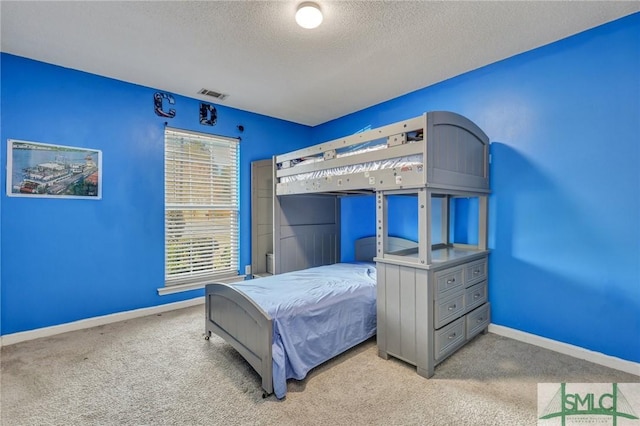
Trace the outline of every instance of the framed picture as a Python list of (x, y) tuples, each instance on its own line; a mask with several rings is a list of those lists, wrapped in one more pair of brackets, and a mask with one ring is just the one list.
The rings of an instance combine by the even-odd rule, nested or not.
[(7, 195), (13, 197), (48, 198), (101, 199), (102, 181), (102, 154), (100, 150), (49, 144), (9, 139), (7, 143), (7, 181), (6, 185)]

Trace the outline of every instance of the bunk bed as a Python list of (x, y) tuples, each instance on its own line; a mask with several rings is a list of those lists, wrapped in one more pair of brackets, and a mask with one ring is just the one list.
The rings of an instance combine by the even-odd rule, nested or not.
[[(478, 334), (487, 332), (490, 319), (488, 287), (487, 209), (490, 190), (489, 169), (489, 137), (467, 117), (449, 111), (434, 111), (413, 118), (354, 134), (274, 157), (274, 266), (276, 273), (307, 266), (304, 262), (287, 262), (286, 257), (296, 249), (315, 257), (332, 256), (331, 252), (316, 253), (319, 249), (308, 242), (317, 241), (329, 242), (340, 238), (339, 207), (338, 198), (361, 193), (375, 194), (377, 297), (377, 342), (379, 355), (385, 359), (391, 356), (415, 365), (419, 375), (433, 377), (434, 367)], [(395, 197), (410, 197), (417, 212), (417, 246), (410, 249), (396, 250), (390, 243), (395, 222), (391, 201)], [(307, 198), (313, 201), (313, 219), (301, 221), (297, 205)], [(457, 221), (475, 223), (475, 228), (461, 237), (454, 225)], [(458, 218), (461, 203), (467, 201), (473, 206), (470, 217)]]
[(276, 179), (276, 195), (364, 191), (374, 191), (423, 187), (488, 191), (489, 187), (488, 171), (489, 141), (483, 131), (467, 118), (451, 112), (435, 111), (417, 117), (280, 155), (275, 157)]
[[(320, 266), (338, 264), (340, 260), (340, 199), (346, 195), (375, 194), (376, 236), (356, 244), (356, 260), (375, 261), (375, 313), (378, 353), (382, 358), (394, 357), (416, 366), (418, 374), (430, 378), (434, 373), (434, 367), (479, 333), (486, 332), (490, 319), (488, 287), (487, 212), (489, 190), (489, 139), (481, 129), (467, 118), (453, 112), (435, 111), (413, 118), (273, 157), (273, 276), (249, 281), (251, 285), (263, 283), (260, 293), (269, 293), (269, 283), (278, 286), (289, 273), (300, 274)], [(312, 360), (298, 373), (285, 370), (289, 352), (283, 355), (280, 340), (288, 340), (290, 330), (282, 329), (269, 303), (236, 285), (210, 284), (206, 286), (206, 336), (216, 333), (231, 344), (260, 375), (265, 396), (274, 392), (279, 399), (286, 393), (286, 378), (302, 378), (307, 371), (370, 336), (370, 329), (356, 339), (326, 353), (319, 359)], [(391, 234), (389, 199), (397, 196), (414, 198), (418, 215), (417, 243), (404, 241)], [(469, 241), (458, 241), (451, 231), (455, 200), (462, 198), (477, 199), (477, 227)], [(315, 302), (298, 310), (295, 315), (303, 316), (314, 310)], [(308, 279), (294, 274), (298, 283)], [(331, 275), (322, 274), (331, 282)]]
[[(263, 397), (273, 393), (279, 398), (286, 396), (286, 379), (303, 379), (311, 369), (375, 335), (376, 329), (376, 281), (375, 263), (371, 263), (375, 250), (375, 236), (357, 240), (355, 245), (356, 263), (335, 263), (246, 281), (232, 285), (217, 283), (208, 284), (205, 288), (206, 331), (205, 338), (209, 338), (213, 332), (223, 338), (236, 349), (261, 377)], [(415, 246), (414, 242), (397, 238), (391, 243), (399, 250)]]

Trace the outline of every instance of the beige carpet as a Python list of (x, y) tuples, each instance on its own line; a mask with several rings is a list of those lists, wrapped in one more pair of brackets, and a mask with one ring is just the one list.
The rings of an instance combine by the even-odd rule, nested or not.
[(287, 398), (281, 401), (271, 397), (263, 399), (258, 376), (233, 349), (216, 336), (204, 341), (204, 305), (2, 347), (0, 386), (1, 407), (0, 419), (3, 426), (22, 425), (439, 425), (536, 425), (538, 382), (640, 382), (640, 377), (610, 369), (492, 334), (479, 336), (438, 367), (433, 378), (428, 380), (416, 375), (414, 367), (393, 359), (386, 361), (378, 357), (374, 339), (370, 340), (312, 371), (304, 381), (289, 381)]

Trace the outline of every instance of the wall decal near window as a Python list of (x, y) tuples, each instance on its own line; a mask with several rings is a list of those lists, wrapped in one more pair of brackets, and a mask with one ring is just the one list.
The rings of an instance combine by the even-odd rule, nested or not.
[(8, 139), (7, 144), (7, 169), (6, 190), (8, 196), (38, 198), (64, 198), (101, 199), (102, 181), (102, 154), (100, 150), (39, 143)]
[(217, 113), (216, 108), (212, 105), (204, 103), (200, 103), (200, 113), (199, 117), (200, 121), (200, 124), (205, 125), (212, 126), (217, 123)]
[(170, 105), (175, 104), (175, 100), (171, 94), (160, 92), (156, 92), (154, 95), (154, 109), (156, 114), (162, 117), (173, 118), (176, 114), (176, 110), (172, 108), (169, 109), (169, 111), (164, 111), (163, 106), (163, 99), (166, 99)]

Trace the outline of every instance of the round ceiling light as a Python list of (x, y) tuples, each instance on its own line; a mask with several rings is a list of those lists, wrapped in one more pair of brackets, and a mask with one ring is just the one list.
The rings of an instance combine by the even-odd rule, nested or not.
[(317, 27), (321, 24), (323, 20), (323, 16), (319, 6), (315, 3), (311, 2), (304, 2), (299, 5), (295, 16), (296, 22), (302, 27), (308, 29), (312, 29)]

